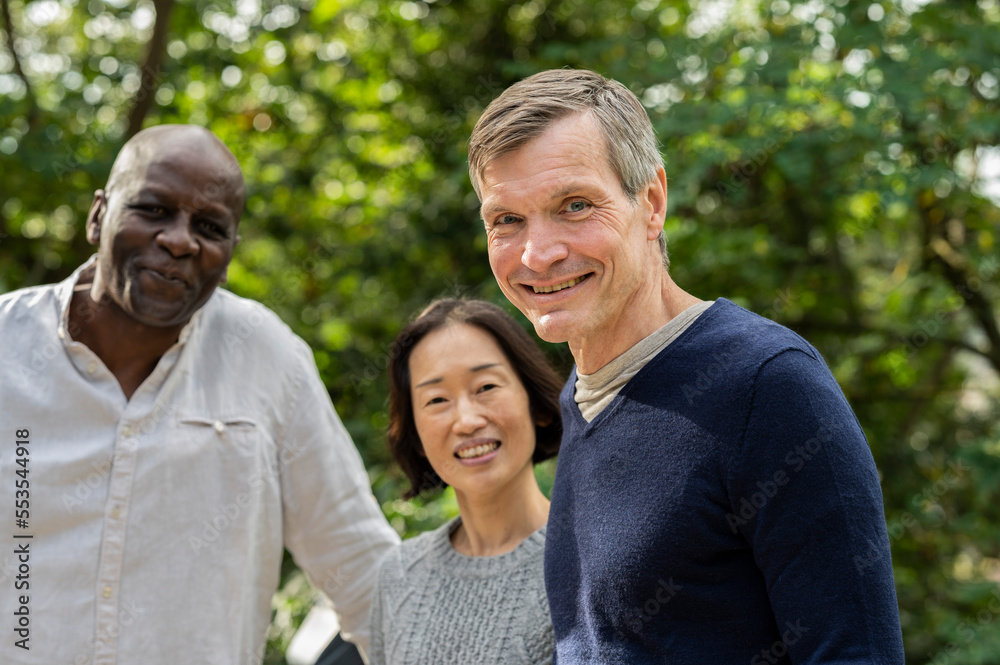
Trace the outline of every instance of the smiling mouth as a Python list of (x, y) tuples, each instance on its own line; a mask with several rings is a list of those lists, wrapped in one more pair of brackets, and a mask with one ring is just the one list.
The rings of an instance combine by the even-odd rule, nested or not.
[(455, 453), (455, 456), (461, 459), (472, 459), (484, 456), (491, 453), (500, 447), (500, 443), (495, 441), (490, 443), (469, 447)]
[(161, 280), (176, 283), (182, 285), (186, 285), (185, 281), (179, 277), (161, 272), (153, 268), (147, 268), (144, 269), (149, 272)]
[(574, 286), (585, 280), (590, 275), (588, 274), (557, 284), (549, 286), (531, 286), (532, 290), (537, 294), (543, 294), (557, 292)]

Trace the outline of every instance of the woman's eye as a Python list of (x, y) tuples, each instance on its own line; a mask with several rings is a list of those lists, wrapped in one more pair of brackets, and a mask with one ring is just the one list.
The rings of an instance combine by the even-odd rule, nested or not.
[(481, 386), (479, 390), (481, 392), (485, 392), (494, 389), (498, 387), (496, 384), (486, 384), (482, 386)]
[(442, 397), (435, 397), (430, 399), (427, 403), (428, 406), (436, 404), (440, 404), (445, 402), (445, 399)]

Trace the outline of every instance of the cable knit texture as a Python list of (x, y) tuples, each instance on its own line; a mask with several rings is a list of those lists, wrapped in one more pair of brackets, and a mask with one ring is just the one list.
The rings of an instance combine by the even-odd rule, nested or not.
[(544, 525), (509, 553), (491, 557), (469, 557), (454, 551), (449, 536), (460, 524), (459, 517), (439, 528), (406, 541), (389, 553), (383, 562), (372, 610), (372, 640), (370, 660), (372, 665), (422, 665), (431, 664), (494, 665), (549, 664), (553, 658), (554, 638), (543, 581)]

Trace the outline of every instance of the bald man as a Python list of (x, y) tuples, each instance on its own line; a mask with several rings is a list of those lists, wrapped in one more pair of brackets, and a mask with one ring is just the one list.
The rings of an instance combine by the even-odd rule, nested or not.
[(227, 147), (208, 130), (191, 126), (162, 126), (143, 131), (126, 144), (112, 168), (106, 188), (95, 193), (85, 232), (98, 253), (61, 283), (19, 290), (0, 298), (0, 505), (7, 514), (0, 568), (1, 662), (5, 664), (261, 663), (272, 606), (285, 546), (315, 585), (334, 601), (345, 636), (367, 647), (369, 603), (381, 555), (398, 540), (373, 499), (364, 467), (320, 380), (309, 347), (265, 307), (220, 289), (237, 240), (245, 193), (240, 167)]

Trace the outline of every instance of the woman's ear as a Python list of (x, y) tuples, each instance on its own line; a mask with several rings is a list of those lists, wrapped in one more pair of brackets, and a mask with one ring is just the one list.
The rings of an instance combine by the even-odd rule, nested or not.
[(550, 414), (546, 414), (535, 418), (535, 422), (536, 426), (541, 427), (546, 427), (550, 425), (553, 421), (553, 416)]

